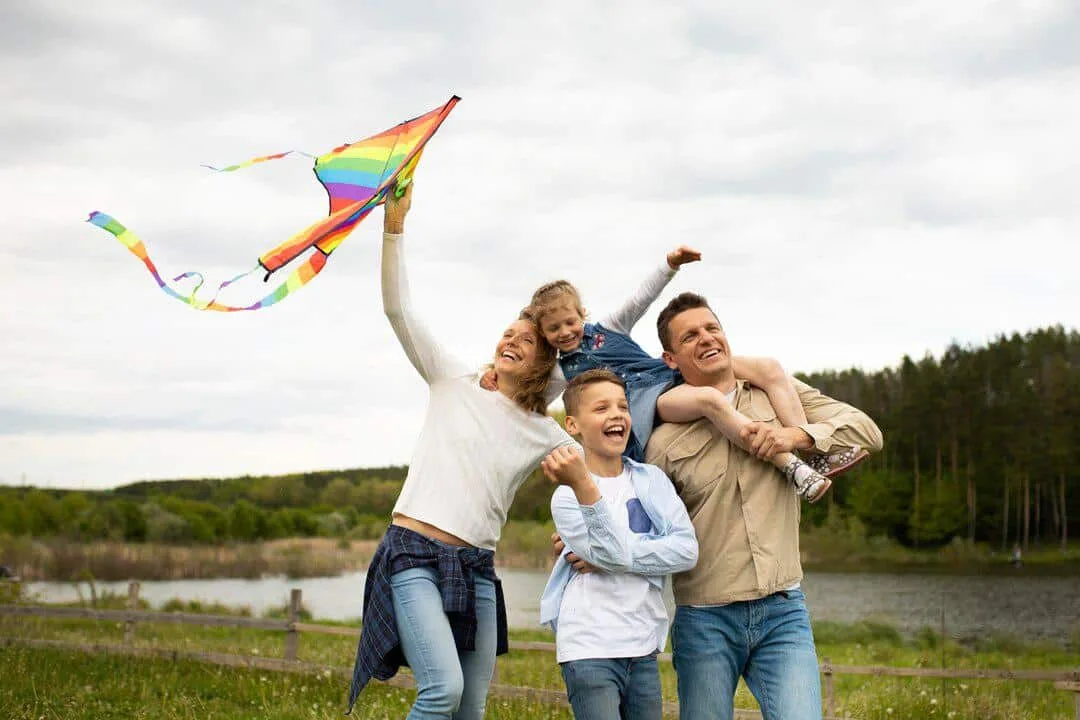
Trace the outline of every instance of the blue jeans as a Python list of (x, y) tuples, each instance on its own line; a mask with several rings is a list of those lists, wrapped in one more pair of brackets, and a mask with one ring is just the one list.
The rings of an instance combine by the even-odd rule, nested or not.
[(681, 718), (688, 720), (733, 720), (733, 700), (738, 680), (741, 675), (760, 705), (765, 720), (821, 720), (822, 714), (819, 667), (804, 594), (797, 589), (755, 600), (710, 607), (677, 606), (672, 631), (673, 661), (677, 676)]
[(413, 720), (443, 719), (464, 720), (482, 720), (489, 686), (495, 664), (497, 636), (496, 597), (494, 583), (481, 577), (475, 578), (477, 626), (475, 651), (458, 653), (439, 592), (437, 571), (432, 568), (414, 568), (394, 574), (391, 578), (393, 601), (401, 647), (417, 682), (417, 698), (407, 718)]
[(662, 698), (659, 671), (655, 654), (636, 658), (586, 659), (561, 663), (561, 668), (575, 720), (662, 720)]

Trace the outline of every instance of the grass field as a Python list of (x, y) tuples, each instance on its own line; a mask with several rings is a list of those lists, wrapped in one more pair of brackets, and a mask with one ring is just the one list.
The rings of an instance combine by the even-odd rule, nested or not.
[[(343, 679), (339, 676), (300, 675), (221, 667), (186, 661), (173, 661), (94, 656), (53, 650), (10, 648), (0, 651), (0, 675), (6, 679), (0, 690), (0, 717), (13, 720), (51, 720), (100, 719), (223, 720), (323, 718), (341, 718), (344, 711)], [(361, 719), (403, 718), (407, 713), (414, 693), (377, 684), (366, 690), (352, 716)], [(534, 718), (572, 718), (569, 713), (537, 702), (492, 700), (486, 717), (504, 720)]]
[[(30, 719), (148, 718), (159, 719), (199, 718), (336, 718), (343, 712), (347, 682), (342, 674), (316, 675), (221, 667), (194, 662), (93, 655), (12, 645), (0, 651), (0, 718)], [(1062, 720), (1073, 717), (1073, 698), (1048, 682), (932, 680), (838, 677), (836, 681), (837, 712), (842, 717), (874, 719), (913, 718)], [(870, 623), (851, 625), (820, 623), (814, 627), (820, 655), (837, 664), (913, 667), (1068, 669), (1080, 667), (1080, 648), (1026, 644), (1010, 638), (986, 638), (972, 647), (962, 647), (926, 631), (906, 640), (892, 627)], [(140, 623), (135, 645), (282, 658), (285, 634), (259, 630)], [(88, 643), (121, 644), (123, 624), (64, 619), (0, 618), (0, 636)], [(541, 651), (516, 651), (498, 660), (499, 683), (562, 690), (562, 682), (552, 654)], [(363, 719), (405, 717), (413, 692), (375, 683), (364, 691), (353, 717)], [(356, 641), (346, 637), (305, 634), (300, 639), (299, 660), (344, 667), (351, 666)], [(572, 717), (567, 710), (534, 700), (490, 699), (488, 717), (521, 720)], [(666, 662), (662, 669), (665, 699), (676, 700), (674, 672)], [(544, 631), (519, 631), (512, 634), (517, 640), (550, 640)], [(738, 707), (757, 707), (744, 686), (735, 698)]]

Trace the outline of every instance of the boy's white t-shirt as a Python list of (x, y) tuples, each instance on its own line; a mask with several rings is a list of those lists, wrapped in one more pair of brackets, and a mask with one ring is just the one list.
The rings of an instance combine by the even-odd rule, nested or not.
[[(565, 590), (560, 608), (556, 641), (558, 663), (584, 659), (639, 657), (664, 649), (668, 632), (669, 620), (661, 590), (650, 583), (646, 577), (629, 573), (594, 572), (590, 573), (574, 573)], [(640, 533), (651, 532), (651, 524), (635, 494), (628, 466), (617, 478), (592, 475), (609, 507), (617, 527)]]

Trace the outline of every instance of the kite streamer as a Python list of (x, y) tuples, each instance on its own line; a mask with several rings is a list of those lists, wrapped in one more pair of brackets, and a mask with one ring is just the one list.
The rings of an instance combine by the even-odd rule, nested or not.
[[(399, 194), (411, 179), (427, 142), (438, 129), (460, 98), (454, 95), (445, 105), (369, 138), (340, 146), (316, 158), (313, 170), (329, 196), (329, 215), (258, 257), (258, 264), (251, 270), (222, 283), (209, 301), (199, 301), (195, 295), (203, 283), (202, 274), (195, 272), (186, 272), (173, 278), (172, 283), (190, 279), (196, 280), (196, 286), (187, 294), (177, 290), (161, 277), (144, 244), (136, 235), (109, 215), (94, 211), (87, 220), (112, 234), (142, 261), (161, 289), (171, 296), (198, 310), (229, 312), (260, 309), (275, 304), (310, 281), (325, 267), (328, 257), (371, 211), (386, 200), (387, 193), (396, 187)], [(256, 272), (264, 272), (266, 281), (277, 271), (295, 263), (299, 263), (280, 285), (262, 299), (247, 306), (227, 305), (216, 301), (217, 294), (227, 286)], [(212, 170), (219, 172), (230, 172), (293, 154), (307, 154), (297, 151), (287, 151)]]
[(301, 151), (292, 150), (288, 151), (255, 158), (241, 163), (220, 168), (206, 164), (201, 165), (216, 172), (230, 172), (245, 168), (253, 165), (271, 160), (281, 159), (292, 154), (297, 154), (312, 158), (315, 156)]

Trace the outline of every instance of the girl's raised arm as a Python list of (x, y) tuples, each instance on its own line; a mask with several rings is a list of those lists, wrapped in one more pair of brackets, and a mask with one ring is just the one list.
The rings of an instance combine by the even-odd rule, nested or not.
[(632, 329), (672, 279), (681, 265), (700, 260), (701, 253), (683, 245), (668, 254), (664, 263), (656, 268), (622, 306), (598, 323), (604, 327), (628, 336)]

